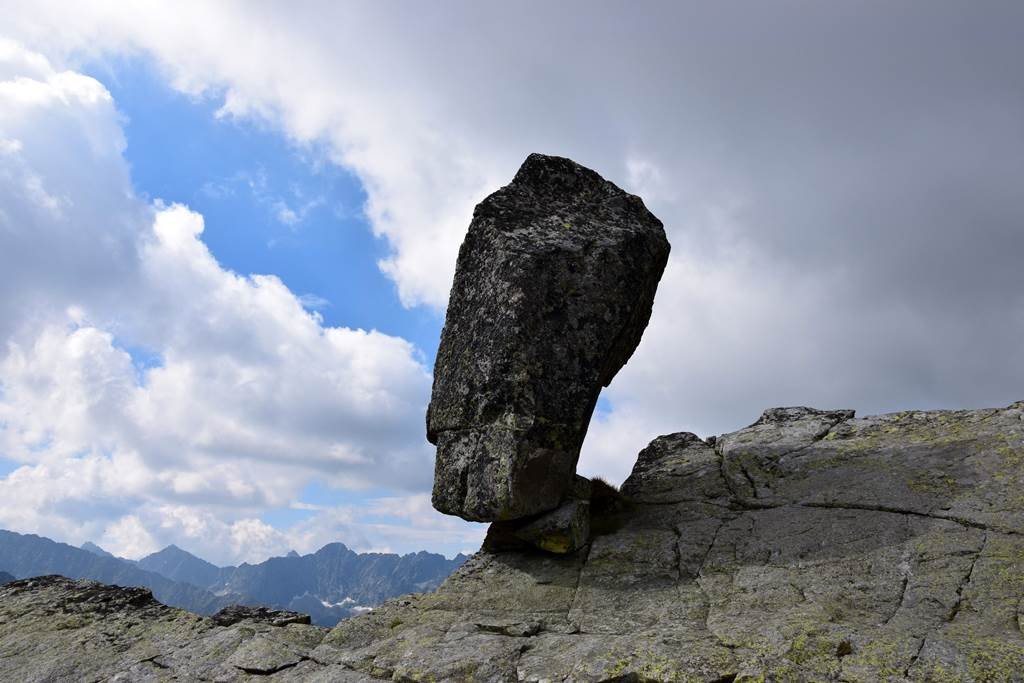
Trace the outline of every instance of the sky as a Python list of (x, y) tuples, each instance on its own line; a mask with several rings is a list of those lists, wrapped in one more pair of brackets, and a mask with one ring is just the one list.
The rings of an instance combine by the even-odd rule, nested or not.
[(172, 543), (221, 564), (254, 561), (339, 540), (357, 550), (460, 552), (478, 547), (484, 527), (434, 513), (429, 502), (433, 450), (423, 437), (432, 366), (459, 245), (476, 202), (507, 182), (531, 151), (572, 157), (642, 198), (664, 223), (673, 249), (644, 341), (602, 397), (579, 462), (582, 473), (624, 480), (641, 448), (657, 434), (689, 430), (704, 436), (740, 429), (772, 405), (854, 408), (862, 415), (897, 410), (999, 406), (1024, 398), (1024, 80), (1023, 7), (1014, 2), (710, 3), (525, 2), (516, 7), (449, 1), (416, 8), (398, 2), (64, 2), (0, 0), (0, 422), (0, 527), (74, 543), (90, 541), (132, 559)]

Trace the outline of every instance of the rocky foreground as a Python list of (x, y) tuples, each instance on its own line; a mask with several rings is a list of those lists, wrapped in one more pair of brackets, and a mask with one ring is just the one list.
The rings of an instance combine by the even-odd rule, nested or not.
[(948, 412), (910, 412), (855, 419), (850, 412), (795, 408), (768, 410), (753, 426), (706, 442), (685, 432), (658, 438), (642, 452), (619, 502), (593, 519), (593, 540), (578, 553), (559, 557), (538, 550), (477, 554), (433, 594), (405, 596), (328, 631), (279, 615), (241, 614), (217, 621), (160, 605), (145, 591), (56, 578), (22, 580), (0, 587), (0, 679), (15, 681), (168, 680), (259, 680), (348, 681), (366, 680), (585, 681), (610, 680), (749, 681), (1024, 681), (1024, 637), (1020, 631), (1024, 582), (1024, 401), (1003, 409)]

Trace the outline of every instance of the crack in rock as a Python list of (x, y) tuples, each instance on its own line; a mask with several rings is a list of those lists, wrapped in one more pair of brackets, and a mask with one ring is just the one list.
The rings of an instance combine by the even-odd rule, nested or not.
[(906, 668), (904, 669), (903, 674), (905, 678), (909, 676), (909, 673), (918, 660), (923, 651), (928, 639), (928, 636), (923, 636), (920, 643), (917, 648), (916, 652), (912, 655)]
[(570, 620), (570, 616), (575, 606), (578, 596), (583, 574), (593, 545), (593, 541), (583, 549), (580, 566), (573, 592), (573, 596), (566, 613), (565, 618), (567, 623), (579, 630), (579, 625), (574, 623)]
[(888, 625), (897, 615), (903, 607), (912, 572), (912, 568), (905, 552), (900, 565), (902, 572), (901, 586), (898, 599), (894, 609), (890, 615), (883, 621), (882, 626)]
[(986, 532), (981, 546), (975, 555), (967, 572), (959, 584), (957, 589), (955, 602), (946, 620), (947, 623), (952, 623), (960, 611), (963, 601), (963, 595), (966, 588), (970, 585), (977, 562), (983, 554), (988, 542), (988, 535)]
[(170, 669), (171, 667), (161, 662), (157, 661), (158, 658), (167, 656), (162, 653), (157, 655), (143, 659), (138, 662), (140, 664), (149, 663), (159, 669)]
[(300, 657), (298, 661), (286, 663), (279, 666), (268, 669), (246, 667), (235, 665), (235, 668), (247, 674), (255, 676), (270, 676), (282, 671), (293, 668), (305, 661), (310, 661), (309, 657)]

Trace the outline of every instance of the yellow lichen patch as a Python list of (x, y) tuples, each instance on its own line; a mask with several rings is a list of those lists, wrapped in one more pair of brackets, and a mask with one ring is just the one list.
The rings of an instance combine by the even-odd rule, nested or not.
[(803, 667), (825, 676), (831, 676), (839, 672), (840, 664), (837, 654), (840, 639), (832, 638), (827, 634), (818, 633), (813, 631), (801, 633), (791, 641), (789, 649), (785, 654), (785, 658)]
[(567, 535), (559, 533), (550, 533), (544, 535), (537, 541), (537, 545), (544, 550), (558, 554), (565, 554), (569, 552), (572, 546), (571, 540)]
[(966, 653), (970, 679), (979, 683), (998, 683), (1015, 680), (1024, 672), (1024, 645), (1004, 638), (986, 637), (972, 641)]
[(920, 671), (919, 675), (914, 676), (912, 680), (923, 680), (932, 683), (965, 683), (965, 676), (949, 671), (945, 666), (940, 663), (933, 663)]
[(985, 560), (995, 578), (992, 588), (1003, 597), (1015, 596), (1018, 600), (1024, 593), (1024, 541), (1018, 538), (994, 534), (989, 537), (985, 553)]
[(942, 472), (920, 472), (911, 479), (907, 481), (907, 486), (910, 490), (915, 492), (937, 496), (952, 497), (958, 492), (958, 485), (955, 479)]
[(603, 679), (613, 679), (629, 675), (635, 676), (642, 680), (687, 683), (706, 680), (704, 677), (686, 672), (686, 668), (683, 663), (673, 658), (647, 650), (640, 650), (619, 657), (616, 653), (609, 653), (608, 658), (611, 663), (599, 673)]
[(55, 631), (77, 629), (86, 625), (90, 621), (79, 615), (72, 615), (55, 620), (50, 628)]
[[(905, 648), (900, 647), (900, 640), (879, 638), (868, 643), (844, 660), (852, 671), (859, 669), (869, 671), (874, 678), (869, 680), (885, 680), (902, 675), (905, 668), (909, 663), (909, 659), (904, 652)], [(852, 680), (861, 680), (856, 677)]]

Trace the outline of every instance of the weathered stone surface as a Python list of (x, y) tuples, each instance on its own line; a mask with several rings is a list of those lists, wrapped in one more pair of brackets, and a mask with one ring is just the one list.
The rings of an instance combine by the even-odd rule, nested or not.
[(640, 452), (631, 474), (620, 488), (622, 494), (635, 501), (649, 503), (665, 503), (719, 499), (729, 495), (721, 471), (721, 458), (709, 444), (692, 433), (683, 432), (658, 437)]
[(282, 627), (247, 620), (228, 627), (155, 603), (147, 592), (55, 578), (20, 581), (0, 588), (0, 672), (17, 681), (140, 680), (264, 680), (359, 681), (696, 681), (995, 682), (1024, 680), (1024, 637), (1021, 633), (1024, 560), (1024, 402), (1003, 409), (902, 413), (864, 418), (806, 409), (769, 410), (757, 424), (707, 443), (685, 433), (658, 438), (645, 450), (624, 489), (629, 501), (595, 517), (595, 537), (577, 554), (555, 555), (534, 550), (477, 553), (435, 593), (395, 599), (328, 632), (298, 623)]
[(86, 580), (70, 580), (56, 575), (16, 581), (0, 588), (0, 681), (132, 681), (201, 680), (236, 681), (274, 673), (281, 674), (303, 662), (327, 633), (327, 629), (296, 623), (278, 627), (250, 618), (230, 626), (220, 626), (211, 619), (159, 604), (147, 589), (110, 586)]
[(634, 351), (649, 320), (656, 287), (667, 262), (669, 247), (661, 222), (648, 211), (641, 200), (568, 159), (531, 154), (510, 183), (478, 204), (460, 254), (435, 368), (433, 393), (427, 416), (428, 439), (437, 445), (433, 502), (439, 511), (478, 521), (517, 519), (553, 509), (563, 501), (572, 482), (579, 451), (601, 387), (606, 386)]

